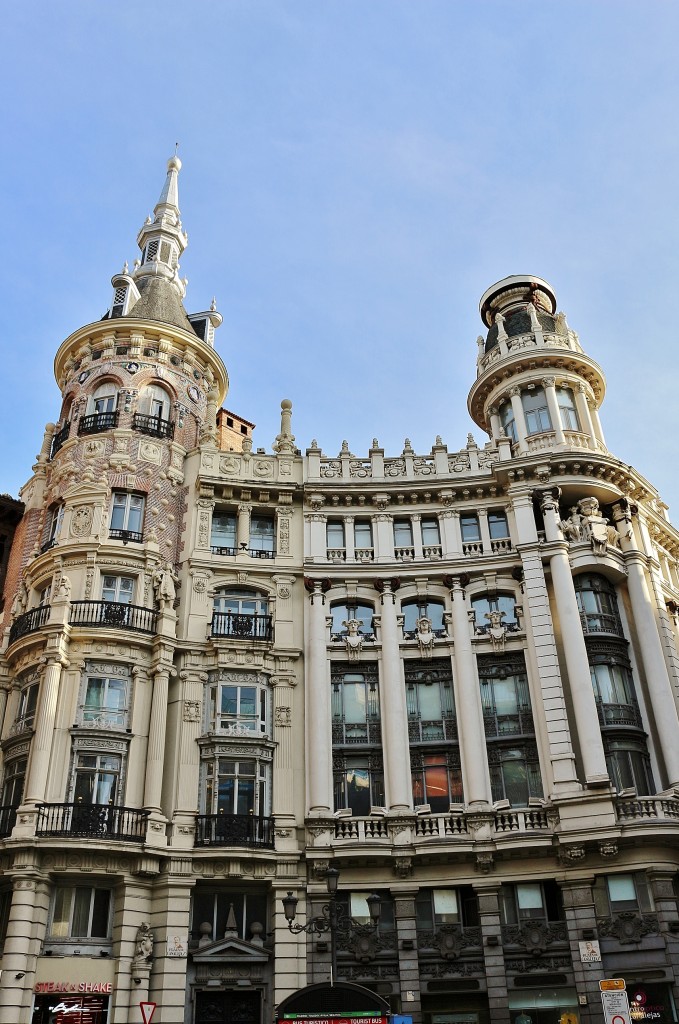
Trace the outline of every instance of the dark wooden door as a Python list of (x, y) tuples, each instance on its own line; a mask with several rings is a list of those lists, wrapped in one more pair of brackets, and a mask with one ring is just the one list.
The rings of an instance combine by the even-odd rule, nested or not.
[(200, 991), (196, 993), (196, 1009), (195, 1024), (261, 1024), (261, 1001), (259, 992), (246, 992), (236, 990), (223, 992), (214, 992)]

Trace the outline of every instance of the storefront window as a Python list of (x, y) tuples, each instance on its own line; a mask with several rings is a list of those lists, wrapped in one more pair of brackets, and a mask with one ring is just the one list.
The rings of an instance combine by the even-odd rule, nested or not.
[(574, 989), (544, 989), (529, 989), (519, 992), (508, 992), (508, 998), (511, 1024), (558, 1024), (562, 1021), (566, 1024), (580, 1024), (577, 995)]

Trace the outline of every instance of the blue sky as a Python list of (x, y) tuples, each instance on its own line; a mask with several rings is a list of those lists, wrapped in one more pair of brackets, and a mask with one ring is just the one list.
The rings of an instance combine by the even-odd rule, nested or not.
[(674, 307), (679, 260), (676, 190), (679, 4), (614, 0), (206, 0), (42, 2), (5, 5), (1, 49), (4, 276), (0, 434), (4, 439), (0, 490), (16, 494), (39, 450), (44, 424), (59, 414), (51, 361), (60, 342), (77, 327), (100, 318), (109, 304), (111, 275), (136, 256), (135, 235), (161, 190), (167, 157), (180, 142), (180, 203), (190, 243), (182, 261), (189, 312), (206, 308), (214, 294), (225, 321), (216, 338), (232, 380), (227, 406), (256, 423), (255, 444), (269, 447), (279, 428), (280, 398), (293, 400), (293, 430), (302, 449), (316, 437), (326, 453), (335, 455), (345, 437), (356, 454), (364, 454), (374, 436), (393, 455), (408, 435), (417, 451), (427, 451), (438, 433), (456, 451), (471, 429), (483, 444), (465, 409), (475, 370), (478, 300), (488, 285), (508, 274), (530, 272), (548, 279), (588, 353), (603, 365), (609, 384), (601, 416), (610, 450), (645, 473), (675, 510), (679, 507), (674, 440), (679, 338), (679, 311)]

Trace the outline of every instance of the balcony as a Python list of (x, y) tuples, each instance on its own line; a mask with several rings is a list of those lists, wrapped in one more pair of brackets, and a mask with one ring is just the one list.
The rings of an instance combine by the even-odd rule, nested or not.
[(97, 433), (114, 428), (118, 425), (119, 414), (117, 409), (115, 411), (90, 414), (81, 418), (78, 425), (78, 434), (79, 436)]
[(617, 615), (602, 612), (590, 613), (580, 611), (580, 617), (583, 633), (588, 634), (599, 633), (612, 634), (620, 637), (624, 636), (620, 619)]
[(655, 823), (668, 822), (679, 825), (679, 800), (669, 797), (643, 797), (619, 798), (615, 801), (617, 819), (622, 824), (630, 824), (651, 821)]
[(532, 715), (530, 708), (518, 709), (514, 714), (498, 714), (484, 709), (484, 727), (486, 737), (490, 737), (533, 736), (534, 732), (534, 727)]
[(171, 439), (174, 437), (175, 425), (173, 421), (167, 420), (160, 417), (136, 413), (133, 417), (132, 429), (153, 437)]
[(39, 808), (36, 826), (36, 836), (45, 837), (70, 837), (82, 839), (105, 840), (114, 840), (141, 843), (145, 841), (149, 811), (123, 807), (119, 806), (75, 803), (60, 803), (58, 804), (44, 804)]
[(237, 639), (247, 639), (267, 641), (271, 641), (273, 637), (272, 615), (268, 614), (224, 612), (214, 612), (211, 624), (211, 636), (217, 638), (225, 637)]
[(142, 532), (134, 531), (123, 529), (109, 529), (109, 538), (112, 539), (122, 540), (124, 544), (130, 542), (137, 543), (141, 543), (143, 539), (143, 535)]
[(153, 635), (156, 631), (158, 612), (154, 609), (118, 602), (96, 601), (74, 601), (71, 605), (69, 624), (74, 625), (94, 627), (117, 628)]
[(0, 806), (0, 838), (5, 838), (10, 836), (16, 822), (17, 808), (9, 806)]
[(240, 547), (211, 545), (211, 553), (220, 556), (234, 557), (239, 554), (244, 555), (246, 554), (252, 558), (269, 559), (274, 559), (276, 554), (275, 550), (252, 548), (242, 545)]
[(456, 720), (454, 716), (446, 716), (441, 719), (433, 721), (427, 721), (415, 716), (409, 715), (408, 727), (409, 741), (413, 743), (446, 740), (457, 742)]
[(41, 605), (17, 617), (14, 621), (10, 629), (9, 638), (9, 644), (13, 643), (17, 640), (24, 636), (34, 632), (42, 628), (48, 620), (50, 612), (50, 605)]
[(53, 435), (50, 456), (52, 460), (68, 439), (70, 432), (71, 423), (68, 420), (60, 430)]
[(236, 555), (238, 550), (236, 547), (224, 546), (216, 546), (212, 545), (210, 550), (212, 554), (220, 556), (230, 556), (232, 557)]
[(381, 744), (381, 724), (378, 716), (373, 714), (362, 722), (347, 722), (339, 716), (333, 716), (332, 725), (332, 745)]
[(250, 815), (214, 814), (198, 816), (196, 820), (195, 847), (230, 846), (274, 849), (274, 819), (267, 817), (257, 817)]
[(605, 703), (597, 700), (597, 710), (600, 726), (609, 727), (619, 726), (624, 727), (633, 727), (642, 730), (643, 724), (638, 706), (631, 704)]

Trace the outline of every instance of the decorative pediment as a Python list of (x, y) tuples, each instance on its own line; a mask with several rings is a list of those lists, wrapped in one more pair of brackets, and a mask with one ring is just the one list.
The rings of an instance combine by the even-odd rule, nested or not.
[(193, 951), (192, 958), (195, 963), (236, 962), (244, 966), (267, 963), (271, 956), (271, 951), (266, 949), (261, 945), (248, 942), (232, 936), (227, 937), (206, 943)]

